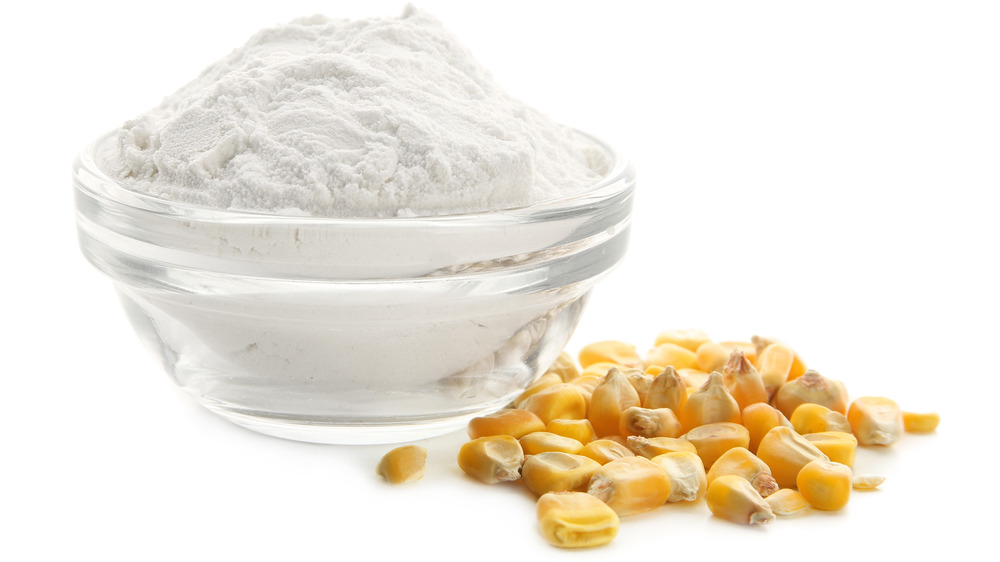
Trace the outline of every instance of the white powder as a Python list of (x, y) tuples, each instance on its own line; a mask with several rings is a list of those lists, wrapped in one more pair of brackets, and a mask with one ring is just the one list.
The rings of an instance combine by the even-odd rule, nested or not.
[(223, 208), (293, 215), (338, 216), (399, 216), (456, 214), (518, 207), (564, 195), (589, 185), (606, 172), (608, 158), (599, 147), (504, 92), (464, 46), (433, 17), (408, 6), (401, 17), (347, 21), (316, 16), (262, 31), (150, 111), (130, 121), (100, 150), (101, 169), (135, 190), (166, 199)]

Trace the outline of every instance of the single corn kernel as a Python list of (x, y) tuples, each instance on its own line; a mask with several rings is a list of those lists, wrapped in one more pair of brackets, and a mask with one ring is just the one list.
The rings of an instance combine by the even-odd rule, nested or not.
[(694, 452), (684, 451), (666, 453), (653, 457), (651, 461), (661, 466), (666, 472), (670, 481), (671, 492), (666, 501), (670, 503), (685, 501), (696, 501), (705, 495), (707, 488), (707, 480), (705, 468), (701, 458)]
[(520, 478), (520, 468), (524, 458), (523, 452), (518, 440), (508, 435), (496, 435), (483, 437), (471, 440), (463, 444), (459, 451), (458, 458), (458, 464), (465, 473), (487, 484), (516, 480)]
[(679, 417), (684, 430), (688, 431), (701, 425), (722, 422), (741, 423), (740, 409), (738, 404), (725, 387), (722, 374), (718, 372), (712, 372), (705, 384), (689, 396)]
[(606, 504), (593, 496), (582, 492), (552, 492), (542, 495), (538, 500), (536, 510), (540, 530), (543, 537), (552, 545), (563, 548), (583, 548), (600, 546), (609, 543), (618, 533), (620, 522), (618, 515)]
[(901, 436), (904, 430), (904, 424), (902, 411), (894, 401), (885, 397), (868, 396), (859, 398), (853, 401), (847, 415), (853, 433), (857, 438), (860, 445), (866, 446), (870, 445), (889, 446), (895, 443)]
[(700, 425), (681, 437), (690, 442), (695, 446), (697, 453), (702, 459), (706, 470), (710, 469), (717, 459), (727, 451), (735, 447), (747, 447), (749, 443), (749, 431), (739, 423), (723, 422)]
[(775, 479), (781, 488), (790, 488), (796, 486), (796, 478), (799, 472), (805, 465), (814, 460), (830, 461), (828, 457), (814, 445), (789, 427), (777, 426), (769, 431), (760, 442), (756, 455), (769, 466)]
[(858, 442), (852, 433), (837, 431), (828, 431), (805, 434), (801, 436), (814, 445), (832, 461), (840, 463), (853, 468), (855, 461)]
[(757, 368), (770, 398), (772, 398), (779, 388), (788, 381), (794, 360), (794, 353), (789, 347), (779, 343), (773, 343), (757, 351)]
[(526, 457), (521, 469), (521, 480), (531, 492), (538, 496), (549, 492), (570, 491), (585, 491), (592, 476), (601, 465), (588, 457), (560, 452), (544, 452)]
[(592, 459), (603, 465), (617, 459), (637, 456), (626, 445), (610, 439), (597, 439), (588, 443), (580, 450), (579, 454)]
[(752, 336), (751, 342), (757, 350), (758, 355), (768, 346), (775, 343), (780, 343), (792, 350), (792, 363), (787, 380), (792, 380), (799, 377), (807, 371), (806, 365), (797, 351), (773, 338), (758, 336)]
[(799, 491), (791, 488), (783, 488), (768, 496), (765, 500), (771, 507), (773, 512), (776, 516), (783, 517), (794, 516), (802, 513), (809, 507), (809, 503)]
[(645, 365), (642, 359), (637, 353), (634, 345), (614, 340), (607, 340), (587, 344), (579, 351), (578, 358), (581, 367), (585, 368), (596, 363), (607, 362), (622, 366), (643, 369)]
[(637, 392), (641, 404), (643, 403), (648, 393), (648, 391), (655, 376), (636, 369), (626, 369), (623, 372), (629, 382)]
[(376, 473), (392, 484), (397, 484), (413, 482), (421, 479), (425, 473), (427, 450), (421, 446), (413, 445), (408, 445), (395, 448), (384, 455), (377, 466)]
[(671, 366), (667, 366), (653, 378), (643, 403), (644, 407), (652, 409), (663, 408), (670, 408), (677, 414), (682, 411), (688, 396), (686, 383), (678, 374), (675, 368)]
[(661, 332), (655, 339), (654, 345), (658, 346), (666, 343), (670, 343), (689, 350), (695, 352), (700, 345), (710, 340), (709, 336), (702, 330), (694, 329), (685, 329), (683, 330), (670, 330)]
[(603, 464), (593, 475), (588, 486), (588, 493), (600, 499), (610, 506), (620, 516), (627, 516), (649, 511), (663, 505), (670, 494), (670, 481), (664, 469), (660, 466), (643, 457), (626, 457)]
[(545, 431), (566, 437), (573, 438), (584, 445), (598, 438), (590, 421), (586, 419), (573, 420), (559, 419), (553, 419), (546, 426)]
[(904, 431), (909, 432), (923, 433), (935, 431), (939, 424), (940, 418), (937, 413), (916, 413), (903, 411), (903, 417)]
[(782, 413), (772, 406), (764, 403), (757, 403), (747, 406), (741, 413), (742, 425), (748, 429), (750, 440), (748, 449), (756, 454), (761, 439), (772, 429), (777, 426), (792, 427), (791, 423)]
[(718, 343), (709, 341), (702, 344), (696, 351), (696, 357), (697, 367), (701, 370), (706, 372), (721, 371), (724, 366), (728, 361), (731, 350)]
[(555, 373), (545, 373), (526, 388), (518, 397), (514, 399), (514, 405), (519, 407), (531, 396), (545, 389), (560, 383), (564, 382), (559, 374)]
[(629, 436), (626, 441), (626, 446), (638, 456), (642, 456), (650, 459), (656, 456), (671, 452), (686, 452), (697, 453), (697, 450), (693, 443), (685, 439), (680, 438), (662, 437), (656, 437), (648, 438), (640, 436)]
[(852, 486), (852, 472), (850, 468), (842, 464), (824, 460), (815, 460), (806, 464), (799, 472), (796, 478), (796, 485), (799, 491), (814, 508), (827, 511), (833, 511), (841, 509), (848, 503)]
[(660, 408), (652, 409), (633, 406), (623, 411), (620, 420), (619, 433), (625, 437), (636, 435), (646, 437), (679, 437), (682, 432), (681, 425), (674, 411), (668, 408)]
[(725, 347), (731, 352), (735, 350), (739, 350), (743, 352), (745, 356), (752, 364), (756, 365), (757, 353), (756, 347), (752, 342), (740, 341), (723, 341), (719, 344)]
[(583, 392), (580, 388), (570, 383), (559, 383), (543, 389), (530, 396), (518, 406), (522, 409), (530, 411), (536, 415), (546, 424), (554, 419), (582, 419), (586, 417), (587, 409), (587, 402)]
[(518, 440), (525, 455), (535, 455), (544, 452), (560, 452), (574, 454), (578, 453), (583, 447), (582, 443), (575, 439), (559, 435), (545, 431), (537, 431), (523, 436)]
[(589, 365), (581, 370), (581, 376), (596, 376), (600, 378), (603, 378), (611, 368), (622, 368), (622, 366), (616, 363), (610, 362), (599, 362)]
[(852, 488), (856, 490), (867, 491), (876, 489), (887, 479), (883, 476), (871, 475), (860, 475), (858, 476), (854, 476), (852, 480)]
[(663, 343), (656, 346), (648, 352), (645, 358), (646, 365), (654, 365), (663, 368), (671, 366), (679, 370), (685, 368), (698, 368), (697, 356), (695, 352), (675, 344), (671, 343)]
[(539, 417), (530, 411), (521, 409), (505, 409), (489, 415), (477, 417), (470, 420), (467, 427), (468, 436), (472, 439), (492, 435), (509, 435), (515, 438), (519, 438), (526, 434), (545, 430), (545, 425)]
[(802, 435), (813, 433), (832, 431), (851, 433), (851, 428), (846, 416), (839, 412), (834, 411), (820, 404), (810, 403), (804, 403), (797, 406), (792, 413), (790, 421), (795, 431)]
[(591, 422), (597, 435), (601, 437), (617, 434), (619, 430), (622, 413), (628, 408), (641, 405), (638, 394), (626, 378), (621, 370), (614, 368), (609, 371), (605, 377), (592, 393), (588, 412), (586, 416)]
[(756, 403), (768, 403), (768, 395), (761, 376), (740, 349), (732, 351), (722, 369), (723, 380), (726, 388), (736, 401), (741, 411), (750, 405)]
[(711, 468), (707, 473), (707, 480), (709, 484), (717, 478), (723, 475), (731, 474), (739, 476), (747, 480), (756, 491), (765, 498), (777, 491), (779, 487), (772, 475), (769, 467), (745, 447), (734, 447), (725, 452), (712, 464)]
[(832, 410), (843, 414), (847, 414), (848, 398), (847, 392), (842, 382), (826, 378), (814, 370), (810, 370), (801, 376), (782, 385), (775, 394), (772, 404), (790, 418), (796, 407), (803, 403), (813, 403), (822, 405)]
[(546, 374), (557, 374), (563, 382), (568, 382), (581, 375), (580, 369), (575, 362), (572, 356), (567, 351), (562, 351), (553, 364), (547, 369)]
[(717, 478), (708, 485), (706, 496), (706, 502), (713, 515), (735, 523), (752, 525), (759, 524), (766, 524), (775, 518), (770, 506), (751, 485), (748, 481), (739, 476), (733, 475), (724, 475)]

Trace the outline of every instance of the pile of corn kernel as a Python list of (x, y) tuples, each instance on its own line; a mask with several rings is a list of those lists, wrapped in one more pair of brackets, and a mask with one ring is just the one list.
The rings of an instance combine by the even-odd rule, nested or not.
[[(610, 542), (618, 533), (621, 517), (651, 511), (669, 503), (705, 501), (712, 515), (735, 523), (755, 525), (813, 510), (839, 510), (847, 504), (852, 489), (874, 489), (882, 483), (883, 477), (856, 475), (852, 471), (858, 446), (892, 446), (904, 432), (931, 432), (938, 426), (938, 414), (905, 412), (890, 398), (866, 395), (849, 402), (845, 385), (808, 368), (795, 350), (779, 340), (755, 336), (749, 341), (712, 341), (702, 330), (676, 330), (659, 333), (653, 348), (642, 358), (634, 345), (618, 341), (600, 341), (582, 347), (576, 360), (566, 352), (506, 409), (468, 422), (469, 441), (458, 452), (458, 465), (467, 474), (487, 484), (519, 481), (538, 498), (536, 508), (540, 532), (552, 545), (569, 548), (598, 546)], [(382, 460), (377, 471), (390, 482), (411, 482), (423, 476), (425, 449), (411, 445), (392, 450)]]

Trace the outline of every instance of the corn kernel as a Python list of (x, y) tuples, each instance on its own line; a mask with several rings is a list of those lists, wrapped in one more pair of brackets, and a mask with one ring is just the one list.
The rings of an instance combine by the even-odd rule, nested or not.
[(721, 371), (729, 358), (730, 350), (724, 346), (718, 343), (709, 341), (702, 344), (696, 351), (696, 358), (697, 368), (706, 372)]
[(826, 432), (819, 432), (802, 435), (802, 437), (814, 445), (832, 461), (843, 464), (849, 467), (853, 467), (855, 462), (858, 442), (852, 433), (837, 431), (828, 431)]
[(797, 406), (793, 412), (790, 421), (795, 431), (802, 435), (813, 433), (832, 431), (851, 433), (851, 428), (846, 416), (839, 412), (834, 411), (820, 404), (810, 403), (804, 403)]
[(765, 498), (777, 491), (778, 486), (767, 465), (746, 448), (742, 447), (734, 447), (725, 452), (712, 464), (711, 468), (707, 473), (707, 480), (709, 484), (717, 478), (723, 475), (731, 474), (739, 476), (747, 480), (756, 491)]
[(604, 362), (600, 362), (589, 365), (581, 370), (580, 376), (596, 376), (600, 378), (603, 378), (611, 368), (622, 368), (622, 365), (611, 362)]
[(634, 406), (623, 411), (620, 420), (619, 433), (625, 437), (635, 435), (646, 437), (678, 437), (682, 432), (681, 425), (673, 410), (666, 408), (651, 409)]
[(653, 457), (651, 461), (661, 466), (666, 472), (670, 481), (670, 494), (667, 498), (666, 502), (696, 501), (705, 495), (707, 488), (707, 479), (703, 461), (695, 452), (685, 451), (667, 452)]
[(750, 405), (756, 403), (768, 403), (768, 394), (764, 386), (763, 380), (758, 372), (746, 357), (741, 350), (733, 350), (722, 368), (722, 373), (725, 386), (731, 395), (736, 401), (741, 411)]
[(847, 414), (848, 398), (846, 390), (842, 382), (826, 378), (814, 370), (810, 370), (801, 376), (782, 385), (775, 394), (772, 404), (790, 418), (796, 407), (803, 403), (813, 403), (822, 405), (832, 410), (843, 414)]
[(794, 353), (789, 347), (779, 343), (773, 343), (758, 349), (757, 360), (757, 367), (769, 396), (773, 397), (779, 388), (788, 380), (794, 360)]
[(848, 503), (852, 486), (852, 472), (850, 468), (842, 464), (824, 460), (815, 460), (806, 464), (798, 473), (796, 479), (796, 485), (799, 491), (814, 508), (827, 511), (833, 511), (841, 509)]
[(941, 419), (937, 413), (916, 413), (903, 411), (903, 418), (904, 430), (907, 432), (913, 432), (922, 433), (935, 431)]
[(636, 514), (652, 510), (664, 504), (670, 493), (670, 481), (664, 469), (660, 466), (643, 457), (626, 457), (603, 464), (593, 475), (588, 486), (588, 493), (600, 499), (610, 506), (620, 517)]
[(883, 476), (871, 475), (855, 475), (852, 480), (852, 488), (856, 490), (867, 491), (876, 489), (887, 479)]
[(414, 445), (408, 445), (395, 448), (384, 455), (377, 466), (376, 473), (392, 484), (397, 484), (413, 482), (419, 480), (424, 476), (427, 456), (427, 449)]
[(765, 434), (776, 426), (792, 427), (790, 421), (779, 411), (775, 408), (765, 403), (756, 403), (750, 405), (742, 411), (741, 417), (742, 423), (748, 430), (750, 437), (748, 449), (752, 452), (756, 453), (761, 440)]
[(648, 374), (637, 369), (628, 369), (622, 372), (625, 374), (626, 378), (636, 391), (639, 397), (640, 405), (644, 402), (655, 375)]
[(589, 405), (590, 400), (593, 391), (596, 386), (600, 384), (606, 374), (606, 372), (600, 375), (592, 374), (584, 374), (574, 379), (568, 383), (578, 388), (583, 394), (585, 398), (585, 402)]
[(725, 347), (731, 352), (735, 350), (739, 350), (743, 352), (745, 356), (752, 364), (756, 365), (757, 355), (756, 347), (752, 342), (742, 341), (721, 341), (720, 344)]
[(582, 548), (599, 546), (609, 543), (618, 533), (620, 522), (618, 515), (606, 504), (593, 496), (580, 492), (551, 492), (543, 495), (538, 499), (536, 510), (541, 534), (552, 545), (564, 548)]
[(648, 352), (644, 362), (648, 365), (654, 365), (664, 368), (668, 366), (672, 366), (676, 369), (693, 368), (698, 368), (697, 357), (696, 353), (692, 351), (673, 343), (663, 343), (656, 346)]
[(860, 445), (866, 446), (871, 445), (890, 446), (900, 438), (904, 430), (903, 414), (898, 405), (892, 400), (884, 397), (868, 396), (859, 398), (853, 401), (847, 416), (853, 432)]
[(679, 417), (684, 430), (688, 431), (701, 425), (722, 422), (740, 423), (741, 418), (739, 405), (724, 386), (722, 374), (718, 372), (712, 372), (705, 384), (689, 396)]
[(459, 451), (458, 458), (458, 464), (465, 473), (483, 482), (490, 484), (520, 479), (520, 468), (524, 458), (523, 452), (518, 440), (508, 435), (496, 435), (483, 437), (471, 440), (463, 444)]
[(556, 373), (545, 373), (526, 388), (519, 396), (514, 399), (514, 405), (519, 407), (526, 399), (542, 390), (563, 382), (561, 376)]
[(640, 402), (638, 394), (620, 369), (612, 368), (601, 382), (594, 390), (591, 397), (589, 409), (586, 416), (590, 421), (599, 437), (617, 434), (619, 430), (622, 413), (630, 407), (639, 406)]
[(682, 368), (677, 370), (677, 373), (685, 383), (689, 389), (688, 396), (691, 394), (691, 391), (699, 389), (707, 383), (711, 374), (698, 369), (688, 368)]
[(700, 425), (681, 437), (691, 442), (695, 447), (699, 456), (703, 461), (706, 470), (710, 469), (717, 459), (730, 449), (736, 447), (747, 447), (749, 443), (749, 431), (738, 423), (723, 422)]
[(775, 518), (770, 506), (746, 480), (736, 475), (724, 475), (715, 479), (708, 487), (706, 495), (706, 502), (713, 515), (735, 523), (752, 525), (759, 524), (766, 524)]
[(750, 339), (757, 350), (758, 355), (768, 346), (775, 343), (779, 343), (792, 351), (792, 361), (787, 380), (793, 380), (799, 377), (807, 371), (807, 367), (805, 363), (802, 359), (799, 353), (790, 347), (774, 338), (764, 337), (755, 335)]
[(531, 492), (538, 496), (549, 492), (568, 491), (585, 491), (593, 474), (602, 465), (591, 459), (583, 456), (559, 452), (543, 452), (526, 457), (521, 470), (521, 480)]
[(665, 343), (670, 343), (689, 350), (695, 352), (700, 345), (710, 340), (709, 336), (702, 330), (694, 329), (685, 329), (683, 330), (670, 330), (659, 333), (655, 340), (654, 345), (658, 346)]
[(790, 488), (783, 488), (764, 499), (771, 507), (773, 512), (776, 516), (783, 517), (793, 516), (804, 512), (809, 507), (809, 503), (801, 493), (794, 489)]
[(554, 363), (547, 369), (546, 374), (555, 374), (559, 376), (562, 382), (568, 382), (581, 375), (580, 369), (575, 362), (572, 356), (567, 351), (562, 351), (559, 355)]
[(636, 456), (634, 452), (625, 445), (616, 441), (609, 439), (597, 439), (588, 443), (580, 450), (579, 454), (592, 459), (603, 465), (617, 459)]
[(813, 444), (790, 428), (782, 426), (777, 426), (769, 431), (761, 441), (756, 455), (769, 466), (779, 486), (783, 488), (796, 487), (796, 478), (799, 472), (805, 465), (814, 460), (830, 461), (828, 457)]
[(535, 455), (544, 452), (560, 452), (574, 454), (578, 453), (583, 447), (582, 443), (575, 439), (559, 435), (545, 431), (537, 431), (523, 436), (518, 440), (525, 455)]
[(643, 369), (645, 365), (642, 359), (637, 353), (634, 345), (614, 340), (605, 340), (591, 343), (585, 346), (579, 351), (578, 358), (580, 365), (585, 369), (592, 364), (607, 362), (622, 366)]
[(573, 420), (559, 419), (553, 419), (545, 426), (545, 431), (566, 437), (573, 438), (584, 445), (598, 438), (590, 421), (586, 419)]
[(685, 382), (678, 374), (675, 368), (671, 366), (667, 366), (653, 378), (643, 403), (644, 407), (652, 409), (663, 408), (671, 408), (675, 414), (682, 411), (687, 399), (687, 386)]
[(697, 453), (697, 450), (693, 443), (685, 439), (680, 438), (662, 437), (656, 437), (648, 438), (640, 436), (629, 436), (626, 441), (626, 446), (638, 456), (642, 456), (650, 459), (656, 456), (671, 452), (686, 452)]
[(515, 438), (519, 438), (528, 433), (545, 430), (545, 425), (539, 417), (530, 411), (521, 409), (505, 409), (489, 415), (477, 417), (470, 420), (467, 427), (467, 433), (471, 439), (492, 435), (510, 435)]
[(530, 396), (520, 404), (520, 408), (530, 411), (536, 415), (546, 424), (554, 419), (582, 419), (586, 417), (587, 409), (587, 402), (583, 392), (580, 388), (570, 383), (560, 383), (545, 388)]

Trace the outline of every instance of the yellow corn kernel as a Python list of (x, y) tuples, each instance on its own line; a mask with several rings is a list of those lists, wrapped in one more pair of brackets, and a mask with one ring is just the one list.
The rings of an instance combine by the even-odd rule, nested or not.
[(580, 389), (584, 396), (588, 406), (594, 389), (602, 380), (606, 373), (600, 375), (592, 374), (586, 374), (574, 379), (568, 383)]
[(689, 350), (695, 352), (700, 345), (710, 340), (709, 336), (702, 330), (694, 329), (685, 329), (683, 330), (670, 330), (659, 333), (655, 340), (654, 345), (658, 346), (666, 343), (670, 343)]
[(639, 406), (640, 402), (638, 394), (626, 378), (621, 370), (614, 368), (609, 371), (605, 377), (592, 393), (588, 412), (586, 416), (591, 422), (597, 435), (601, 437), (618, 434), (622, 412), (630, 407)]
[(626, 441), (626, 446), (638, 456), (650, 458), (671, 452), (686, 452), (697, 453), (697, 450), (693, 443), (685, 439), (680, 438), (662, 437), (654, 437), (648, 438), (641, 436), (629, 436)]
[(649, 409), (668, 408), (673, 410), (675, 414), (682, 411), (687, 399), (687, 386), (685, 382), (678, 374), (673, 366), (668, 366), (654, 376), (642, 405)]
[(545, 430), (545, 425), (539, 417), (530, 411), (521, 409), (505, 409), (489, 415), (477, 417), (470, 420), (467, 427), (468, 436), (473, 439), (490, 435), (509, 435), (515, 438), (519, 438), (526, 434)]
[(539, 417), (545, 424), (554, 419), (582, 419), (586, 417), (587, 409), (587, 402), (583, 392), (579, 387), (569, 383), (559, 383), (543, 389), (530, 396), (518, 406), (522, 409), (530, 411)]
[(599, 378), (603, 378), (611, 368), (621, 368), (622, 366), (616, 363), (610, 362), (597, 362), (582, 369), (580, 376), (596, 376)]
[(849, 467), (853, 467), (855, 462), (858, 442), (852, 433), (837, 431), (807, 433), (803, 437), (815, 446), (828, 457), (832, 461), (843, 464)]
[(545, 431), (566, 437), (572, 438), (585, 445), (598, 438), (589, 420), (585, 419), (574, 420), (558, 419), (553, 419), (545, 426)]
[(458, 464), (465, 473), (483, 482), (490, 484), (507, 481), (513, 481), (520, 478), (520, 468), (524, 458), (523, 452), (518, 440), (508, 435), (496, 435), (483, 437), (471, 440), (463, 444), (459, 451), (458, 458)]
[(867, 396), (858, 398), (852, 402), (847, 415), (852, 431), (860, 445), (866, 446), (870, 445), (889, 446), (895, 443), (901, 436), (904, 430), (903, 414), (898, 405), (892, 400), (884, 397)]
[(620, 516), (627, 516), (649, 511), (663, 505), (670, 494), (670, 482), (665, 470), (660, 466), (643, 457), (626, 457), (609, 462), (601, 466), (593, 475), (589, 483), (587, 492), (605, 502)]
[(907, 412), (903, 411), (903, 417), (904, 431), (909, 432), (923, 433), (935, 431), (941, 419), (937, 413), (923, 413)]
[(514, 405), (519, 407), (527, 398), (547, 388), (563, 382), (560, 375), (556, 373), (545, 373), (526, 388), (519, 396), (514, 399)]
[(637, 456), (626, 445), (610, 439), (596, 439), (584, 445), (579, 454), (592, 459), (603, 465), (617, 459)]
[(731, 350), (720, 344), (715, 342), (710, 341), (702, 344), (696, 351), (696, 357), (697, 367), (701, 370), (706, 372), (721, 371), (728, 360)]
[(562, 382), (568, 382), (581, 375), (580, 369), (575, 362), (572, 356), (567, 351), (562, 351), (553, 364), (547, 369), (546, 374), (555, 374), (559, 376)]
[(814, 370), (810, 370), (801, 376), (782, 385), (774, 395), (773, 405), (790, 418), (796, 407), (803, 403), (813, 403), (822, 405), (832, 410), (843, 414), (847, 414), (848, 398), (847, 392), (842, 382), (826, 378)]
[(521, 469), (521, 480), (531, 492), (538, 496), (549, 492), (570, 491), (585, 491), (593, 474), (601, 465), (588, 457), (560, 452), (544, 452), (526, 457)]
[(792, 350), (792, 361), (787, 380), (792, 380), (799, 377), (807, 371), (806, 365), (797, 351), (773, 338), (757, 336), (752, 336), (751, 341), (757, 350), (758, 355), (768, 346), (775, 343), (779, 343)]
[(590, 343), (586, 345), (579, 351), (578, 358), (581, 367), (585, 368), (596, 363), (607, 362), (622, 366), (643, 369), (645, 365), (642, 359), (638, 354), (634, 345), (619, 341), (607, 340)]
[(741, 411), (750, 405), (756, 403), (768, 403), (768, 395), (761, 376), (740, 349), (732, 351), (722, 369), (724, 383), (731, 396), (735, 399)]
[(836, 412), (820, 404), (810, 403), (804, 403), (797, 406), (792, 413), (790, 421), (795, 431), (802, 435), (813, 433), (832, 431), (851, 433), (851, 428), (846, 416), (840, 412)]
[(725, 387), (722, 374), (718, 372), (712, 372), (705, 384), (689, 396), (679, 417), (684, 430), (688, 431), (700, 425), (722, 422), (730, 422), (737, 423), (741, 422), (740, 407)]
[(625, 437), (635, 435), (646, 437), (678, 437), (682, 432), (681, 425), (674, 411), (669, 408), (660, 408), (652, 409), (633, 406), (623, 411), (620, 420), (619, 433)]
[(745, 356), (752, 364), (756, 365), (757, 353), (756, 347), (752, 342), (742, 341), (723, 341), (719, 344), (725, 347), (731, 352), (735, 350), (739, 350), (743, 352)]
[(824, 460), (813, 460), (805, 465), (799, 472), (796, 478), (796, 485), (799, 491), (814, 508), (827, 511), (833, 511), (841, 509), (848, 503), (852, 486), (852, 472), (850, 468), (842, 464)]
[(599, 546), (609, 543), (618, 533), (620, 522), (618, 515), (606, 504), (593, 496), (582, 492), (552, 492), (542, 495), (538, 500), (536, 510), (540, 530), (543, 537), (552, 545), (563, 548), (582, 548)]
[(739, 423), (723, 422), (700, 425), (681, 437), (692, 443), (695, 447), (698, 455), (703, 461), (706, 470), (710, 469), (717, 459), (730, 449), (737, 447), (747, 447), (749, 443), (749, 431)]
[(408, 445), (395, 448), (384, 455), (377, 466), (376, 472), (388, 482), (394, 484), (408, 483), (416, 481), (424, 477), (427, 454), (427, 450), (421, 446), (413, 445)]
[(778, 486), (767, 465), (746, 448), (742, 447), (734, 447), (722, 454), (712, 465), (707, 474), (707, 480), (709, 484), (717, 478), (723, 475), (731, 474), (739, 476), (747, 480), (760, 495), (765, 498), (777, 491)]
[(663, 343), (656, 346), (647, 353), (645, 360), (647, 365), (654, 365), (664, 368), (668, 366), (672, 366), (676, 369), (691, 368), (698, 368), (696, 352), (690, 350), (673, 343)]
[(830, 461), (828, 457), (822, 451), (791, 428), (782, 426), (777, 426), (769, 431), (763, 438), (758, 447), (757, 456), (769, 466), (775, 479), (780, 487), (785, 488), (795, 487), (797, 476), (802, 467), (814, 460)]
[(757, 368), (770, 398), (773, 397), (777, 391), (789, 378), (794, 360), (794, 353), (788, 346), (778, 343), (773, 343), (759, 349), (757, 356)]
[(684, 451), (666, 453), (653, 457), (651, 461), (661, 466), (666, 472), (671, 485), (671, 491), (666, 502), (695, 501), (703, 497), (707, 489), (707, 480), (705, 468), (701, 458), (694, 452)]
[(857, 475), (852, 478), (852, 489), (866, 491), (877, 489), (886, 479), (884, 476), (871, 475)]
[(794, 489), (790, 488), (783, 488), (768, 496), (765, 500), (771, 507), (773, 512), (776, 516), (783, 517), (793, 516), (804, 512), (809, 507), (809, 503), (801, 493)]
[(691, 395), (691, 391), (699, 389), (706, 384), (711, 374), (697, 369), (687, 368), (677, 369), (677, 373), (685, 383), (689, 390), (687, 395)]
[(792, 427), (788, 419), (774, 407), (764, 403), (756, 403), (748, 406), (743, 410), (741, 415), (742, 425), (748, 429), (750, 440), (748, 448), (751, 452), (757, 452), (760, 441), (767, 432), (777, 426)]
[(643, 403), (653, 380), (654, 376), (646, 373), (637, 369), (627, 369), (623, 371), (626, 378), (636, 391), (639, 397), (640, 403), (641, 405)]
[(518, 440), (525, 455), (533, 455), (545, 452), (560, 452), (574, 454), (578, 453), (583, 447), (582, 443), (575, 439), (559, 435), (545, 431), (537, 431), (523, 436)]
[(706, 496), (706, 502), (713, 515), (735, 523), (752, 525), (759, 524), (766, 524), (775, 518), (770, 506), (751, 485), (747, 480), (735, 475), (724, 475), (717, 478), (708, 485)]

